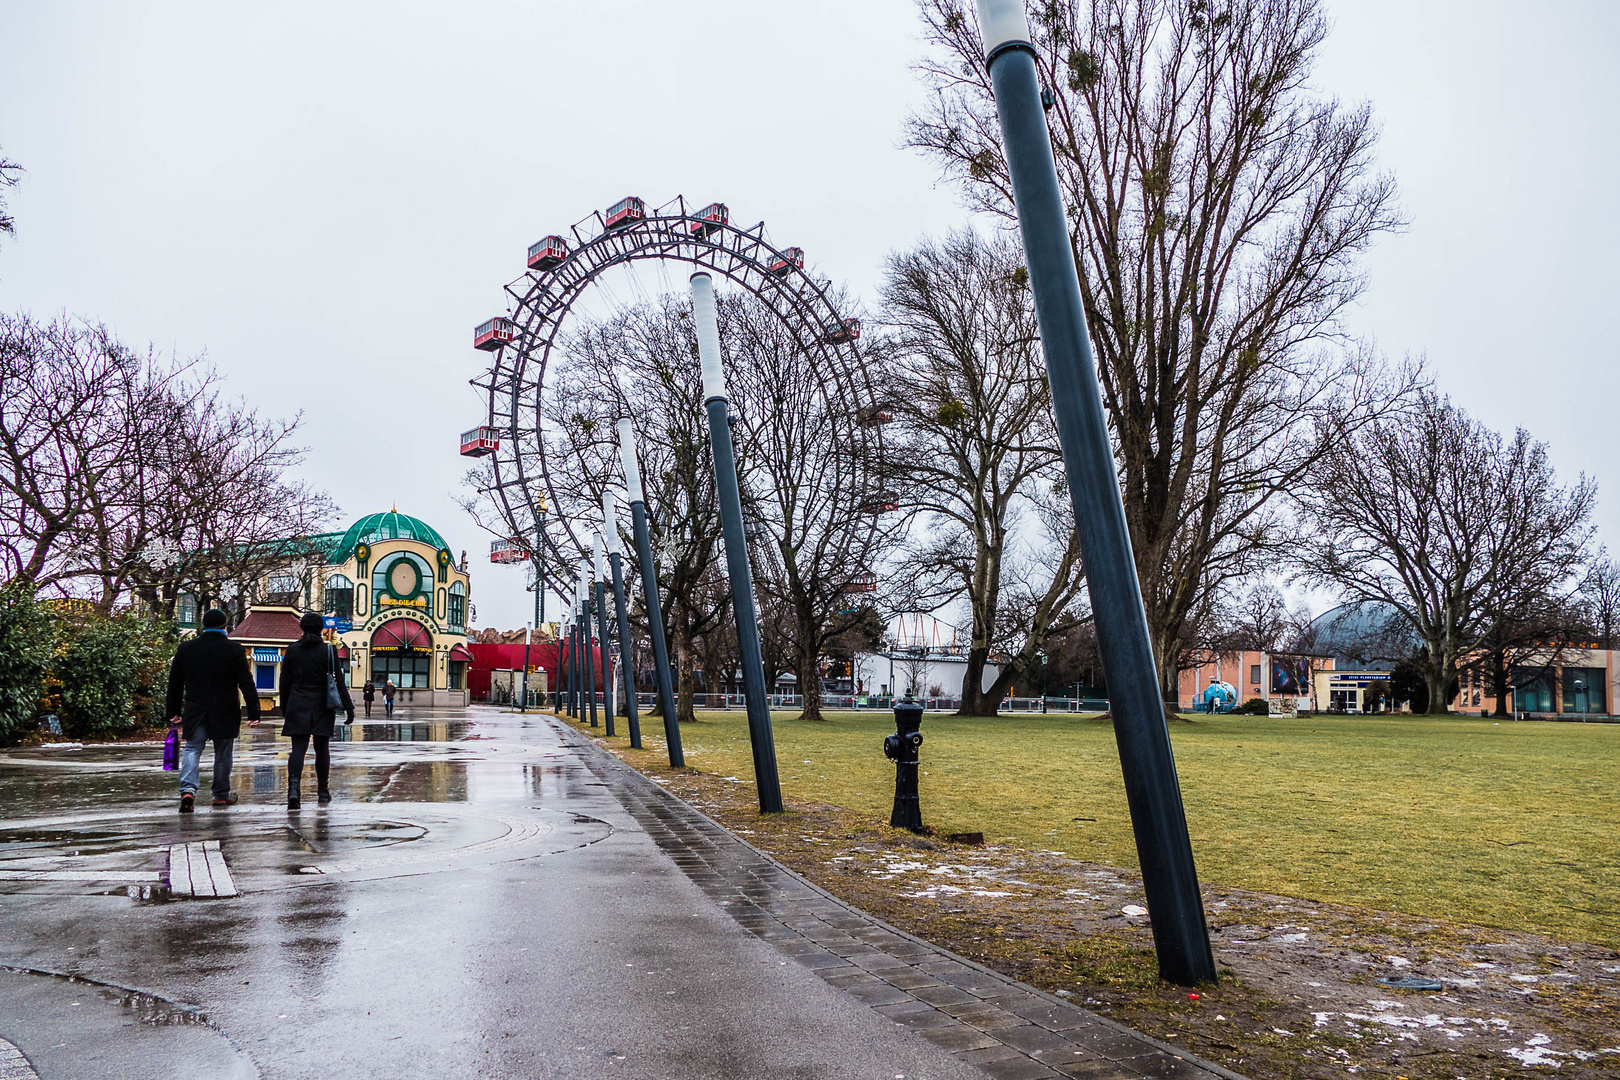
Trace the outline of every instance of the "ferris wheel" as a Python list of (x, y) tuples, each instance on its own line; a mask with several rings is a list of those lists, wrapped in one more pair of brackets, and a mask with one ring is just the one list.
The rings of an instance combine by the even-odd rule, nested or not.
[[(897, 497), (881, 483), (882, 427), (893, 418), (884, 390), (863, 357), (860, 320), (846, 316), (828, 279), (808, 271), (802, 248), (772, 244), (762, 221), (746, 229), (733, 224), (728, 206), (714, 201), (694, 210), (681, 196), (651, 211), (640, 197), (628, 197), (573, 224), (566, 234), (547, 235), (527, 248), (526, 271), (505, 286), (508, 310), (475, 328), (473, 346), (490, 354), (490, 366), (472, 382), (487, 398), (486, 422), (461, 436), (461, 455), (488, 459), (480, 488), (505, 535), (492, 540), (490, 558), (494, 563), (536, 560), (553, 588), (568, 577), (567, 564), (591, 549), (591, 521), (547, 512), (564, 504), (562, 478), (573, 479), (580, 462), (560, 459), (555, 417), (548, 419), (548, 404), (560, 391), (546, 382), (567, 352), (567, 327), (611, 270), (649, 262), (684, 263), (707, 271), (757, 299), (791, 341), (793, 354), (837, 430), (832, 438), (846, 449), (835, 512), (867, 517), (876, 533), (878, 516), (896, 508)], [(865, 567), (856, 567), (851, 579), (870, 577)], [(616, 387), (606, 386), (603, 395), (614, 398)], [(639, 431), (642, 440), (660, 433)]]

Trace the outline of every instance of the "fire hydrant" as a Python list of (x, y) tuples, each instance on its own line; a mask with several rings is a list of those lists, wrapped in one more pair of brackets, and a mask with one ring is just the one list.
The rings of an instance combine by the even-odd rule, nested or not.
[(922, 830), (918, 785), (919, 749), (923, 740), (920, 728), (924, 707), (908, 692), (905, 699), (894, 705), (897, 731), (885, 737), (884, 748), (885, 755), (896, 762), (896, 789), (890, 825), (917, 832)]

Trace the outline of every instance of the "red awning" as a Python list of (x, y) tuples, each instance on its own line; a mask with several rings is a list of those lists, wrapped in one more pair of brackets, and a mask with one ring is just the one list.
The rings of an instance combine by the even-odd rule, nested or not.
[(448, 658), (453, 661), (471, 661), (472, 655), (465, 645), (457, 643), (449, 652)]
[(350, 659), (350, 653), (346, 644), (339, 644), (337, 650), (337, 657), (341, 662)]
[(374, 648), (389, 649), (418, 649), (425, 650), (431, 648), (431, 637), (424, 627), (410, 619), (395, 619), (385, 623), (374, 632), (372, 643)]

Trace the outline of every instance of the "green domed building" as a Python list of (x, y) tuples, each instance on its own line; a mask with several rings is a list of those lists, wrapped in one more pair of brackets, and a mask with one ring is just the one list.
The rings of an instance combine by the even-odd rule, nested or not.
[(470, 617), (470, 582), (464, 553), (458, 563), (443, 537), (426, 522), (395, 510), (360, 517), (346, 531), (310, 537), (310, 545), (323, 556), (321, 562), (272, 576), (260, 592), (265, 602), (253, 604), (248, 615), (230, 634), (249, 650), (263, 702), (273, 706), (279, 698), (279, 657), (285, 646), (298, 638), (297, 619), (304, 610), (320, 610), (354, 689), (372, 679), (380, 691), (385, 680), (395, 683), (401, 703), (423, 706), (466, 706), (468, 699), (466, 672), (471, 659), (466, 630)]

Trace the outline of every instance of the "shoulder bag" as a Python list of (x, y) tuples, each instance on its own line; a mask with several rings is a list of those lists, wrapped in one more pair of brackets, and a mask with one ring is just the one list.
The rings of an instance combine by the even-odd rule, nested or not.
[(341, 692), (337, 682), (335, 669), (336, 661), (336, 655), (335, 646), (328, 643), (328, 668), (326, 686), (326, 706), (335, 712), (344, 708)]

